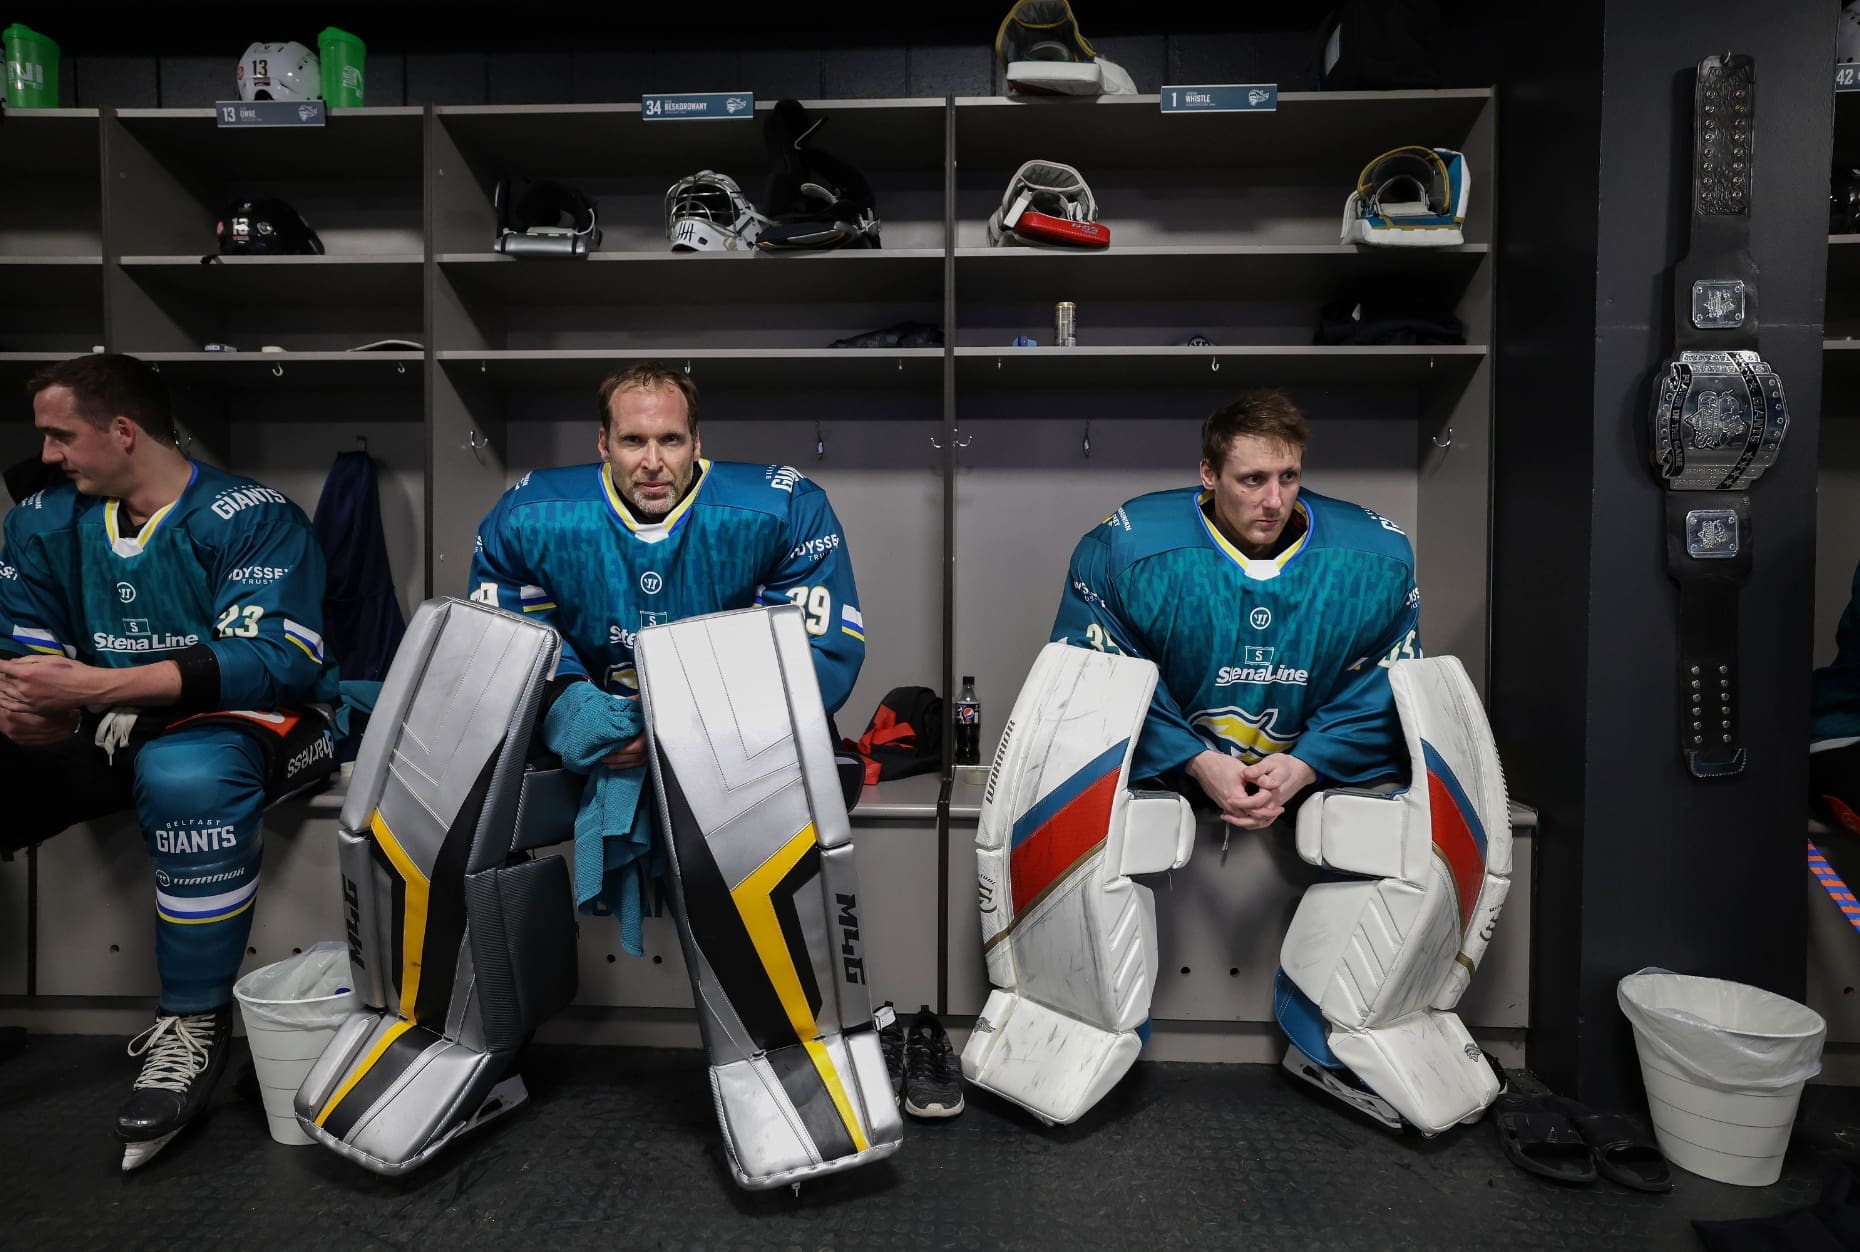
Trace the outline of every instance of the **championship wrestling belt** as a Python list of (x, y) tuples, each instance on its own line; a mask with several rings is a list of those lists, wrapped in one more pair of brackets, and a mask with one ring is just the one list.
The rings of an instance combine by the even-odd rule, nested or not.
[(1751, 56), (1708, 57), (1698, 66), (1695, 96), (1691, 249), (1675, 270), (1676, 353), (1663, 368), (1651, 415), (1651, 455), (1665, 486), (1666, 555), (1669, 572), (1679, 584), (1679, 708), (1682, 751), (1693, 777), (1708, 778), (1737, 774), (1746, 762), (1739, 728), (1738, 597), (1752, 558), (1751, 487), (1778, 456), (1787, 429), (1788, 412), (1781, 380), (1758, 354), (1757, 273), (1748, 251), (1749, 207), (1753, 187), (1754, 73)]

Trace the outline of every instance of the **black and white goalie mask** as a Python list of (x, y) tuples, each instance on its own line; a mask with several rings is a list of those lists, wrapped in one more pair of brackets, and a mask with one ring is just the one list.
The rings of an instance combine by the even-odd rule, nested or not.
[(729, 176), (705, 170), (681, 179), (667, 190), (665, 202), (666, 232), (674, 251), (753, 252), (765, 220), (747, 200), (737, 183)]
[(1075, 167), (1055, 162), (1036, 160), (1025, 162), (1011, 178), (999, 206), (988, 221), (989, 245), (1030, 243), (1092, 248), (1105, 248), (1110, 242), (1110, 229), (1098, 221), (1098, 206), (1088, 185)]

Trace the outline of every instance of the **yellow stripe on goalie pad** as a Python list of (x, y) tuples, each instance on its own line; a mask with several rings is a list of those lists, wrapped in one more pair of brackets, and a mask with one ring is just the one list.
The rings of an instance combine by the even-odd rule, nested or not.
[(835, 1106), (857, 1151), (864, 1152), (870, 1147), (833, 1060), (819, 1039), (818, 1026), (807, 1000), (785, 936), (782, 931), (771, 893), (816, 842), (816, 830), (811, 822), (731, 891), (732, 897), (771, 984), (785, 1010), (797, 1038), (803, 1044)]

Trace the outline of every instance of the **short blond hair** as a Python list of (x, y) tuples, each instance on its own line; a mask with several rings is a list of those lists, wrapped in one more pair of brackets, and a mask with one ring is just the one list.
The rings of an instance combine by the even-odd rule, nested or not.
[(609, 374), (601, 383), (598, 394), (599, 423), (603, 431), (608, 430), (611, 420), (611, 400), (616, 393), (629, 390), (656, 391), (666, 387), (676, 389), (685, 400), (690, 434), (696, 435), (698, 420), (698, 387), (689, 374), (660, 361), (641, 361)]

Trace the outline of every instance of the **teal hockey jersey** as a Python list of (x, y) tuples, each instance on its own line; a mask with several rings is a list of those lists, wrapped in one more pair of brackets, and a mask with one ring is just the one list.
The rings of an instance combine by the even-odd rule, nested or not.
[(844, 534), (824, 491), (793, 468), (700, 460), (698, 478), (684, 499), (659, 522), (645, 523), (635, 519), (602, 462), (534, 471), (506, 492), (480, 525), (470, 580), (471, 598), (546, 622), (564, 641), (558, 673), (587, 675), (613, 694), (637, 695), (634, 647), (641, 629), (716, 611), (792, 602), (802, 607), (822, 697), (830, 714), (847, 700), (864, 659), (865, 635)]
[(293, 703), (334, 700), (338, 688), (335, 666), (326, 659), (321, 635), (325, 564), (306, 515), (283, 494), (249, 479), (196, 463), (182, 494), (133, 531), (119, 501), (79, 494), (69, 483), (28, 496), (6, 515), (0, 567), (0, 655), (61, 654), (98, 667), (125, 667), (172, 659), (183, 650), (202, 644), (214, 652), (220, 678), (220, 709), (274, 710)]
[(1421, 655), (1417, 629), (1419, 598), (1410, 543), (1397, 525), (1357, 505), (1302, 490), (1295, 506), (1306, 522), (1304, 533), (1275, 558), (1249, 560), (1222, 535), (1201, 507), (1210, 493), (1189, 487), (1133, 499), (1083, 537), (1075, 549), (1052, 634), (1054, 640), (1153, 660), (1161, 675), (1135, 754), (1132, 777), (1144, 778), (1178, 768), (1206, 749), (1224, 751), (1252, 764), (1270, 753), (1291, 751), (1328, 782), (1358, 782), (1400, 771), (1407, 760), (1386, 671), (1392, 660)]
[(1837, 655), (1830, 665), (1813, 671), (1810, 741), (1860, 736), (1860, 565), (1853, 574), (1850, 599), (1837, 624)]

